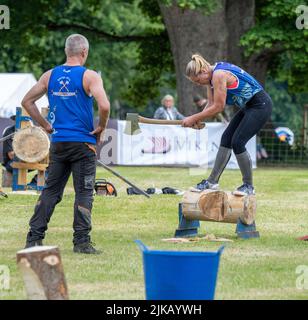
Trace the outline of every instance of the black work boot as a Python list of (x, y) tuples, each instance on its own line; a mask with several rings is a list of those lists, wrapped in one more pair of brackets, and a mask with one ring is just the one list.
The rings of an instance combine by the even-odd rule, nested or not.
[(101, 254), (101, 251), (97, 250), (92, 246), (95, 245), (91, 242), (85, 242), (83, 243), (74, 245), (74, 247), (73, 251), (76, 253), (93, 254)]
[(26, 244), (25, 249), (36, 246), (43, 246), (43, 244), (42, 240), (37, 240), (33, 241), (27, 241)]

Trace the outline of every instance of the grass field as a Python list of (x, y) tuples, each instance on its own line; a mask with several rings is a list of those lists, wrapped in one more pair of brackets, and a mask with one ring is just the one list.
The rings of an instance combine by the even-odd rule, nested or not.
[[(149, 200), (142, 196), (127, 196), (125, 184), (99, 167), (97, 174), (97, 178), (108, 178), (117, 186), (119, 194), (118, 198), (95, 197), (93, 212), (93, 224), (92, 239), (96, 244), (96, 248), (104, 250), (101, 256), (89, 256), (72, 253), (72, 231), (74, 194), (71, 179), (66, 189), (64, 199), (57, 207), (51, 220), (44, 243), (48, 245), (59, 245), (71, 299), (144, 299), (143, 271), (141, 254), (133, 240), (140, 239), (152, 249), (160, 249), (210, 251), (217, 250), (221, 243), (203, 241), (187, 243), (166, 243), (161, 239), (173, 237), (177, 224), (177, 206), (182, 196), (168, 195), (155, 195)], [(206, 222), (201, 223), (200, 234), (206, 233), (235, 240), (227, 244), (221, 260), (215, 299), (225, 299), (308, 299), (308, 290), (296, 289), (296, 267), (300, 265), (308, 265), (308, 242), (298, 241), (297, 237), (308, 234), (308, 170), (298, 169), (271, 169), (256, 169), (254, 174), (258, 205), (256, 224), (262, 238), (250, 240), (239, 240), (234, 236), (235, 225)], [(11, 279), (9, 291), (0, 291), (0, 299), (26, 299), (22, 278), (16, 266), (16, 252), (24, 247), (29, 220), (38, 196), (10, 194), (8, 199), (0, 199), (0, 265), (7, 265), (10, 270)], [(199, 176), (189, 175), (189, 169), (116, 167), (116, 170), (143, 188), (169, 186), (185, 189), (199, 181)], [(227, 170), (222, 177), (220, 185), (222, 189), (231, 190), (241, 183), (239, 170)]]

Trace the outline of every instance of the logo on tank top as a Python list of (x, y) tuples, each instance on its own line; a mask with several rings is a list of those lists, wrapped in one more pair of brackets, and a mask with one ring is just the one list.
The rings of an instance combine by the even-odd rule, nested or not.
[[(48, 116), (48, 120), (52, 126), (54, 125), (56, 118), (56, 114), (55, 116), (56, 110), (56, 104), (55, 106), (50, 108), (50, 112)], [(52, 133), (52, 135), (59, 133), (54, 129)]]
[(77, 90), (75, 91), (70, 91), (70, 84), (71, 80), (70, 78), (66, 76), (63, 76), (57, 79), (57, 84), (59, 88), (58, 91), (52, 91), (52, 95), (57, 96), (63, 97), (67, 97), (76, 96), (77, 94)]

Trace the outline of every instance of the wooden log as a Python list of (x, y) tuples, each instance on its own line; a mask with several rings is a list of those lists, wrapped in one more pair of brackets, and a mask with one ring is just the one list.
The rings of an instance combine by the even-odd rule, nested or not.
[(47, 134), (44, 130), (39, 127), (32, 126), (34, 127), (27, 127), (16, 132), (13, 139), (13, 149), (17, 157), (21, 160), (25, 162), (31, 163), (35, 163), (40, 161), (47, 157), (49, 153), (50, 142)]
[(54, 246), (37, 246), (26, 249), (17, 252), (17, 263), (22, 273), (27, 294), (29, 300), (68, 300), (68, 292), (63, 269), (60, 253), (58, 248)]
[(240, 196), (234, 195), (230, 192), (219, 191), (215, 190), (205, 190), (200, 193), (196, 192), (188, 191), (183, 195), (182, 208), (184, 217), (190, 220), (195, 220), (212, 221), (230, 223), (237, 223), (239, 217), (244, 224), (250, 224), (254, 222), (256, 213), (256, 197), (253, 195)]

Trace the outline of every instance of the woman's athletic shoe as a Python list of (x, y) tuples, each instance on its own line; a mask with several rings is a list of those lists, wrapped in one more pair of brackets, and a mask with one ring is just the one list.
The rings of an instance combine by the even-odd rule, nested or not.
[(255, 195), (255, 191), (253, 186), (249, 184), (245, 183), (243, 185), (237, 188), (238, 189), (233, 192), (234, 195), (244, 195), (242, 196), (249, 195)]
[(205, 179), (204, 179), (194, 187), (191, 187), (190, 190), (191, 191), (199, 192), (207, 189), (216, 190), (220, 189), (219, 188), (219, 184), (215, 183), (217, 184), (212, 183)]

